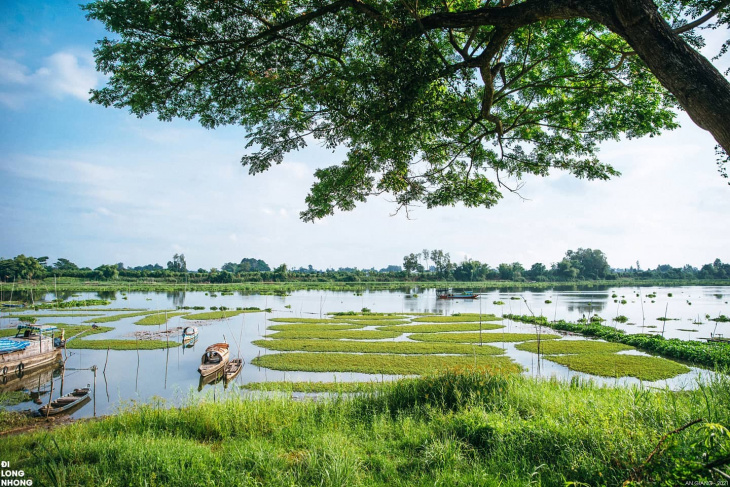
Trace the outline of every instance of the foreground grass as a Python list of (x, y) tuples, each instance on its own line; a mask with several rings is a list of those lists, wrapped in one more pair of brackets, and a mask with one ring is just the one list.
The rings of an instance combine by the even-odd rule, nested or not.
[(398, 337), (402, 333), (395, 332), (372, 330), (334, 330), (332, 331), (325, 330), (321, 331), (283, 331), (267, 335), (269, 338), (280, 339), (321, 339), (332, 340), (341, 339), (362, 340), (385, 339)]
[[(537, 339), (537, 335), (533, 333), (504, 333), (486, 332), (484, 333), (433, 333), (413, 334), (409, 335), (410, 339), (419, 341), (432, 342), (476, 343), (503, 342), (507, 343), (528, 341)], [(552, 340), (562, 338), (558, 335), (544, 333), (540, 335), (541, 340)]]
[(425, 374), (446, 368), (473, 366), (486, 366), (506, 372), (517, 372), (522, 368), (507, 357), (493, 356), (459, 356), (374, 354), (324, 353), (303, 353), (293, 352), (260, 356), (252, 360), (252, 365), (278, 370), (287, 370), (317, 372), (354, 372), (374, 374), (404, 375)]
[(635, 388), (602, 388), (589, 383), (544, 381), (517, 376), (491, 376), (469, 370), (370, 386), (351, 397), (336, 396), (315, 401), (298, 401), (281, 396), (260, 399), (193, 402), (170, 410), (165, 403), (139, 404), (99, 421), (76, 423), (66, 427), (0, 440), (0, 456), (39, 485), (171, 486), (212, 485), (238, 486), (351, 485), (479, 485), (513, 487), (529, 485), (564, 486), (569, 481), (582, 485), (683, 485), (687, 482), (713, 481), (708, 464), (727, 474), (730, 470), (722, 460), (730, 449), (725, 431), (730, 424), (730, 380), (722, 376), (698, 390), (678, 393)]
[(423, 324), (407, 325), (385, 326), (379, 326), (377, 330), (388, 331), (396, 331), (402, 333), (433, 333), (444, 332), (467, 331), (473, 331), (484, 330), (494, 330), (504, 328), (504, 326), (491, 323), (462, 323), (455, 323), (453, 324)]
[(211, 320), (224, 319), (232, 317), (239, 315), (243, 313), (248, 313), (263, 312), (263, 310), (225, 310), (223, 311), (215, 311), (185, 315), (182, 319), (191, 320)]
[(115, 350), (151, 350), (158, 349), (173, 348), (181, 345), (179, 342), (171, 340), (170, 341), (156, 340), (141, 340), (119, 339), (97, 340), (78, 340), (78, 339), (67, 343), (67, 349), (85, 349), (104, 350), (108, 349)]
[(135, 322), (136, 325), (162, 325), (166, 323), (169, 319), (177, 316), (181, 316), (189, 314), (189, 312), (169, 312), (167, 313), (161, 313), (157, 314), (149, 315)]
[(593, 354), (561, 355), (546, 355), (546, 359), (566, 366), (572, 370), (605, 377), (634, 377), (641, 380), (653, 381), (672, 378), (691, 370), (686, 366), (666, 359), (655, 357), (606, 353), (597, 353)]
[(335, 340), (279, 339), (277, 340), (258, 340), (251, 342), (255, 345), (271, 350), (284, 351), (333, 352), (376, 353), (419, 354), (497, 355), (504, 353), (502, 349), (487, 345), (480, 346), (474, 345), (443, 343), (426, 343), (402, 341), (376, 341), (378, 342)]
[[(575, 354), (598, 353), (611, 353), (628, 350), (633, 350), (634, 348), (630, 346), (622, 344), (589, 340), (561, 340), (555, 341), (551, 340), (540, 343), (540, 353), (545, 354)], [(535, 340), (530, 342), (522, 343), (515, 346), (516, 349), (536, 353), (538, 352), (538, 344)]]

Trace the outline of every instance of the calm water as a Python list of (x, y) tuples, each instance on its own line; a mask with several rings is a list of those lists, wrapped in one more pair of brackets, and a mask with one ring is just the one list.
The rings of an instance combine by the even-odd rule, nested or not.
[[(346, 381), (389, 380), (391, 376), (350, 373), (316, 373), (275, 371), (252, 366), (251, 359), (270, 352), (250, 343), (265, 335), (269, 317), (318, 317), (330, 312), (369, 309), (376, 312), (489, 313), (500, 315), (506, 313), (542, 315), (571, 321), (597, 314), (607, 320), (605, 324), (613, 326), (611, 318), (620, 314), (628, 317), (629, 323), (614, 325), (631, 333), (663, 333), (666, 338), (695, 339), (719, 332), (730, 337), (730, 324), (710, 322), (705, 316), (730, 315), (730, 287), (618, 287), (560, 290), (520, 291), (488, 291), (477, 300), (437, 300), (435, 290), (412, 290), (413, 297), (402, 291), (365, 292), (358, 297), (352, 293), (324, 291), (295, 291), (290, 296), (234, 295), (207, 295), (203, 292), (145, 293), (112, 294), (115, 298), (109, 308), (173, 309), (177, 306), (211, 306), (272, 308), (272, 313), (247, 313), (225, 320), (194, 323), (200, 331), (199, 341), (192, 347), (145, 351), (112, 351), (98, 350), (69, 350), (63, 382), (64, 393), (87, 384), (95, 387), (95, 399), (75, 413), (75, 417), (109, 414), (130, 401), (146, 401), (158, 397), (176, 404), (203, 394), (218, 397), (225, 394), (241, 394), (240, 384), (262, 381)], [(241, 356), (246, 364), (234, 383), (225, 388), (222, 383), (200, 386), (197, 368), (206, 346), (225, 340), (231, 345), (231, 357)], [(536, 354), (516, 350), (513, 344), (492, 343), (503, 348), (506, 354), (525, 367), (528, 375), (569, 379), (575, 376), (594, 379), (598, 382), (612, 384), (639, 384), (637, 379), (604, 379), (570, 371), (566, 367), (544, 360), (538, 362)], [(62, 377), (57, 371), (51, 380), (51, 370), (23, 378), (25, 388), (40, 393), (40, 400), (47, 403), (52, 381), (54, 398), (60, 394)], [(142, 317), (133, 317), (110, 323), (116, 329), (105, 334), (93, 335), (87, 339), (133, 338), (135, 332), (165, 331), (165, 326), (140, 326), (133, 323)], [(708, 371), (692, 368), (691, 372), (667, 381), (645, 384), (676, 389), (694, 386), (698, 377), (710, 375)], [(39, 323), (79, 324), (89, 319), (70, 312), (66, 318), (40, 318)], [(505, 332), (534, 332), (533, 326), (504, 320)], [(168, 328), (183, 327), (193, 323), (174, 316), (168, 323)], [(0, 317), (0, 328), (16, 327), (16, 319)], [(94, 299), (100, 297), (95, 293), (84, 293), (72, 299)], [(13, 409), (37, 408), (35, 404), (26, 401)], [(96, 378), (90, 368), (98, 366)], [(658, 321), (665, 315), (673, 321)], [(505, 305), (494, 305), (493, 301), (503, 301)], [(40, 298), (53, 299), (53, 294)]]

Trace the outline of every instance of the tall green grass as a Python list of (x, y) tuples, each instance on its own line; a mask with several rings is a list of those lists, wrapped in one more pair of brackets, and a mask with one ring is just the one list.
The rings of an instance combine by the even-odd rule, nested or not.
[(132, 405), (115, 416), (0, 440), (0, 456), (39, 485), (53, 484), (53, 479), (62, 479), (65, 485), (164, 486), (219, 485), (233, 486), (338, 485), (418, 485), (557, 486), (572, 485), (611, 486), (686, 485), (686, 481), (710, 483), (722, 478), (707, 467), (711, 464), (726, 475), (729, 471), (725, 458), (730, 447), (727, 429), (730, 423), (730, 379), (719, 375), (699, 389), (675, 392), (637, 388), (598, 387), (589, 382), (536, 380), (519, 376), (486, 374), (476, 368), (364, 387), (357, 395), (321, 397), (318, 401), (296, 401), (280, 395), (269, 397), (253, 393), (256, 400), (231, 399), (190, 401), (177, 408), (163, 402)]

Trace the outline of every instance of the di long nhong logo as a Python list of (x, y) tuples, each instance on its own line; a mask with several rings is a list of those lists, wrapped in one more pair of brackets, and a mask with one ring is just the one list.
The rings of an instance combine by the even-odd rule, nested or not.
[(34, 484), (32, 479), (26, 478), (24, 470), (11, 469), (10, 461), (0, 461), (0, 487), (10, 487), (33, 486)]

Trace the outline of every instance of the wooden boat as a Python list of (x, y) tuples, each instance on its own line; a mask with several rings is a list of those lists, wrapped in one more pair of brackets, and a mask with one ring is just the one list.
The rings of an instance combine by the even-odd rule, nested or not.
[(708, 342), (730, 343), (730, 337), (724, 337), (723, 334), (711, 334), (711, 338), (702, 338)]
[(4, 376), (14, 373), (20, 376), (26, 371), (52, 364), (60, 360), (60, 347), (63, 343), (63, 330), (59, 337), (54, 337), (54, 333), (59, 330), (54, 326), (50, 325), (22, 324), (17, 327), (16, 337), (0, 339), (0, 374)]
[(201, 364), (198, 369), (201, 376), (207, 376), (215, 373), (225, 367), (229, 359), (229, 345), (226, 343), (216, 343), (208, 347), (202, 357)]
[(233, 380), (240, 372), (244, 364), (243, 359), (237, 358), (238, 359), (233, 359), (229, 361), (229, 362), (225, 367), (224, 371), (225, 377), (226, 382)]
[(472, 291), (456, 292), (457, 293), (446, 290), (442, 291), (437, 291), (437, 299), (477, 299), (479, 296), (479, 294)]
[(38, 413), (41, 416), (52, 416), (64, 413), (70, 413), (78, 407), (90, 400), (90, 388), (86, 387), (86, 388), (75, 389), (70, 393), (53, 401), (48, 405), (39, 408)]
[(198, 337), (198, 328), (194, 326), (187, 326), (183, 331), (182, 338), (183, 344), (187, 344), (195, 341)]

